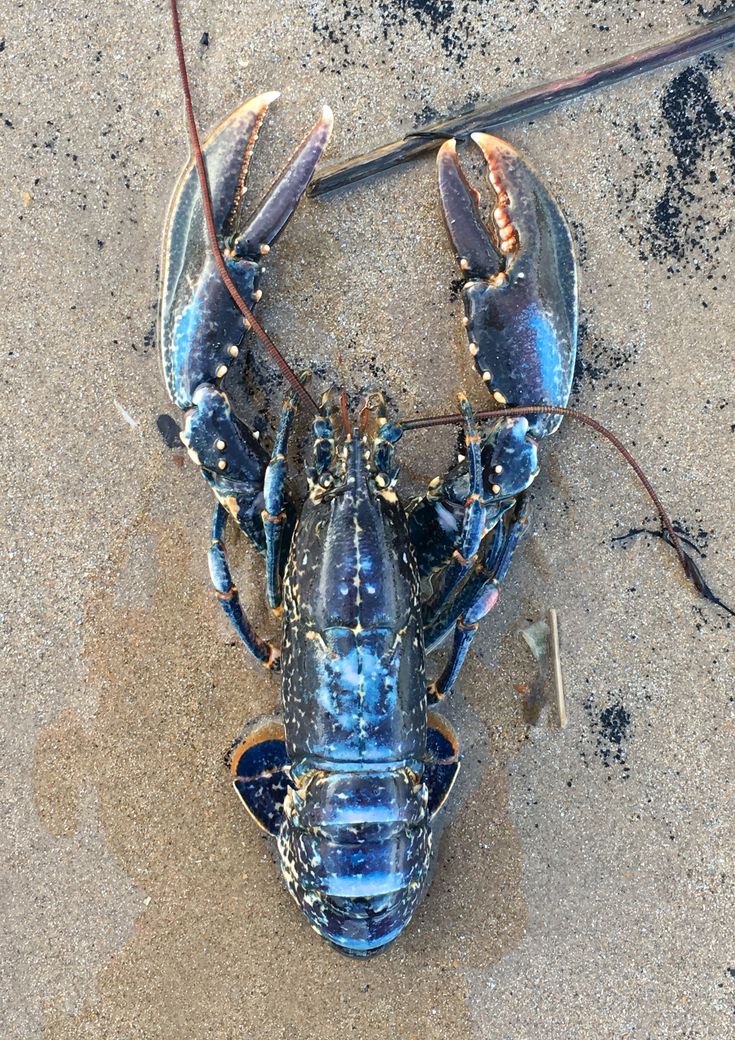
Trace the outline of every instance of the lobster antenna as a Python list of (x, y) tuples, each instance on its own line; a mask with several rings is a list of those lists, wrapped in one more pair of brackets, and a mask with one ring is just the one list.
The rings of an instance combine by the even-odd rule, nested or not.
[[(596, 419), (574, 409), (541, 404), (506, 407), (475, 412), (476, 418), (484, 420), (539, 414), (561, 415), (587, 426), (600, 434), (614, 446), (633, 470), (653, 503), (664, 530), (665, 536), (675, 551), (687, 580), (691, 581), (703, 597), (719, 606), (734, 617), (735, 611), (720, 600), (708, 586), (698, 566), (686, 552), (669, 516), (651, 482), (630, 451), (617, 436)], [(406, 431), (453, 424), (459, 425), (464, 421), (461, 414), (447, 414), (399, 421), (401, 428)]]
[(199, 179), (206, 227), (214, 261), (222, 280), (235, 304), (287, 381), (314, 414), (319, 411), (316, 403), (239, 293), (229, 274), (218, 242), (205, 163), (193, 108), (177, 4), (177, 0), (170, 0), (174, 37), (182, 85), (190, 143)]

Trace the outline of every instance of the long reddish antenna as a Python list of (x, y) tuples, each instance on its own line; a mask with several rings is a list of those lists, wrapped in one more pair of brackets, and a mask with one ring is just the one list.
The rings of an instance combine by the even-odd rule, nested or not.
[[(686, 552), (669, 516), (652, 484), (630, 451), (617, 436), (596, 419), (573, 409), (540, 404), (506, 407), (475, 412), (476, 418), (484, 420), (523, 416), (530, 414), (547, 414), (564, 416), (595, 430), (613, 445), (633, 470), (646, 491), (654, 506), (668, 538), (680, 562), (686, 578), (691, 581), (704, 597), (720, 606), (734, 617), (735, 612), (718, 598), (707, 585), (696, 563)], [(400, 421), (400, 426), (407, 431), (442, 425), (461, 424), (464, 418), (459, 414), (447, 414)]]
[(202, 196), (203, 210), (209, 240), (214, 260), (222, 280), (239, 310), (283, 375), (312, 413), (319, 412), (316, 403), (245, 302), (230, 277), (218, 242), (205, 163), (193, 108), (177, 4), (176, 0), (170, 0), (174, 37), (183, 91), (187, 122), (192, 152), (197, 169)]

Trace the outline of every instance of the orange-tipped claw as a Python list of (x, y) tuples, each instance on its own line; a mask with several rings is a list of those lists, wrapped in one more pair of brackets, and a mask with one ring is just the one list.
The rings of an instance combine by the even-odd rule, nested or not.
[[(495, 195), (487, 223), (481, 218), (478, 192), (469, 184), (459, 161), (454, 140), (443, 144), (438, 157), (439, 190), (448, 231), (461, 268), (467, 279), (463, 292), (469, 348), (481, 377), (498, 404), (568, 404), (576, 353), (577, 313), (577, 276), (571, 233), (560, 208), (534, 172), (508, 143), (488, 134), (476, 133), (471, 136), (485, 157), (490, 183)], [(534, 437), (546, 436), (560, 424), (558, 416), (529, 416), (530, 435)]]

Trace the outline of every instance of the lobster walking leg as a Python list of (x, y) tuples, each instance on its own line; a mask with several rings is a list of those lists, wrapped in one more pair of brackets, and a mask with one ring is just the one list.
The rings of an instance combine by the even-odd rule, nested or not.
[(285, 509), (286, 499), (287, 445), (297, 408), (296, 392), (292, 391), (285, 400), (271, 458), (265, 473), (264, 484), (264, 508), (261, 514), (266, 543), (266, 587), (268, 603), (272, 610), (279, 612), (282, 600), (282, 579), (293, 526), (289, 512)]
[(481, 438), (477, 429), (472, 409), (465, 395), (460, 393), (459, 398), (465, 426), (465, 443), (469, 468), (469, 493), (464, 504), (459, 547), (454, 550), (451, 560), (442, 575), (442, 580), (434, 594), (424, 608), (424, 622), (438, 614), (472, 568), (482, 541), (487, 533), (487, 512), (485, 501), (481, 453)]
[(279, 669), (280, 654), (279, 650), (259, 635), (248, 620), (242, 607), (238, 591), (233, 581), (226, 551), (225, 538), (228, 513), (222, 504), (216, 503), (212, 525), (212, 539), (208, 557), (211, 578), (219, 601), (224, 611), (244, 645), (256, 659), (268, 669)]
[[(409, 526), (421, 576), (426, 577), (438, 573), (451, 566), (454, 555), (462, 550), (462, 536), (466, 505), (471, 494), (470, 484), (472, 477), (473, 456), (468, 446), (466, 456), (442, 478), (438, 477), (430, 484), (427, 494), (413, 503), (409, 513)], [(489, 432), (482, 434), (476, 450), (480, 452), (482, 484), (482, 504), (485, 509), (485, 528), (491, 530), (513, 502), (530, 484), (538, 473), (537, 445), (528, 435), (528, 424), (525, 418), (497, 422)]]
[(453, 614), (456, 618), (452, 650), (447, 664), (440, 677), (429, 686), (428, 697), (430, 703), (435, 703), (451, 692), (468, 653), (481, 621), (494, 607), (498, 601), (500, 586), (508, 570), (514, 551), (527, 528), (527, 507), (524, 501), (514, 518), (497, 526), (489, 543), (487, 558), (477, 563), (472, 574), (456, 599), (453, 610), (437, 618), (436, 627), (426, 631), (427, 645), (431, 645), (432, 637), (435, 642), (443, 641), (447, 633), (447, 621)]

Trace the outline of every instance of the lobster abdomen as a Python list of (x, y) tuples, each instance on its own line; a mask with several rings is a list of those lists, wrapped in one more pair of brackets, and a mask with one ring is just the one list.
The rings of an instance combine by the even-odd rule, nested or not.
[(383, 771), (351, 772), (311, 772), (303, 784), (289, 790), (284, 805), (284, 818), (277, 838), (282, 872), (291, 893), (315, 929), (345, 952), (365, 956), (388, 944), (404, 929), (420, 900), (431, 854), (431, 829), (427, 803), (427, 790), (419, 775), (405, 767)]

